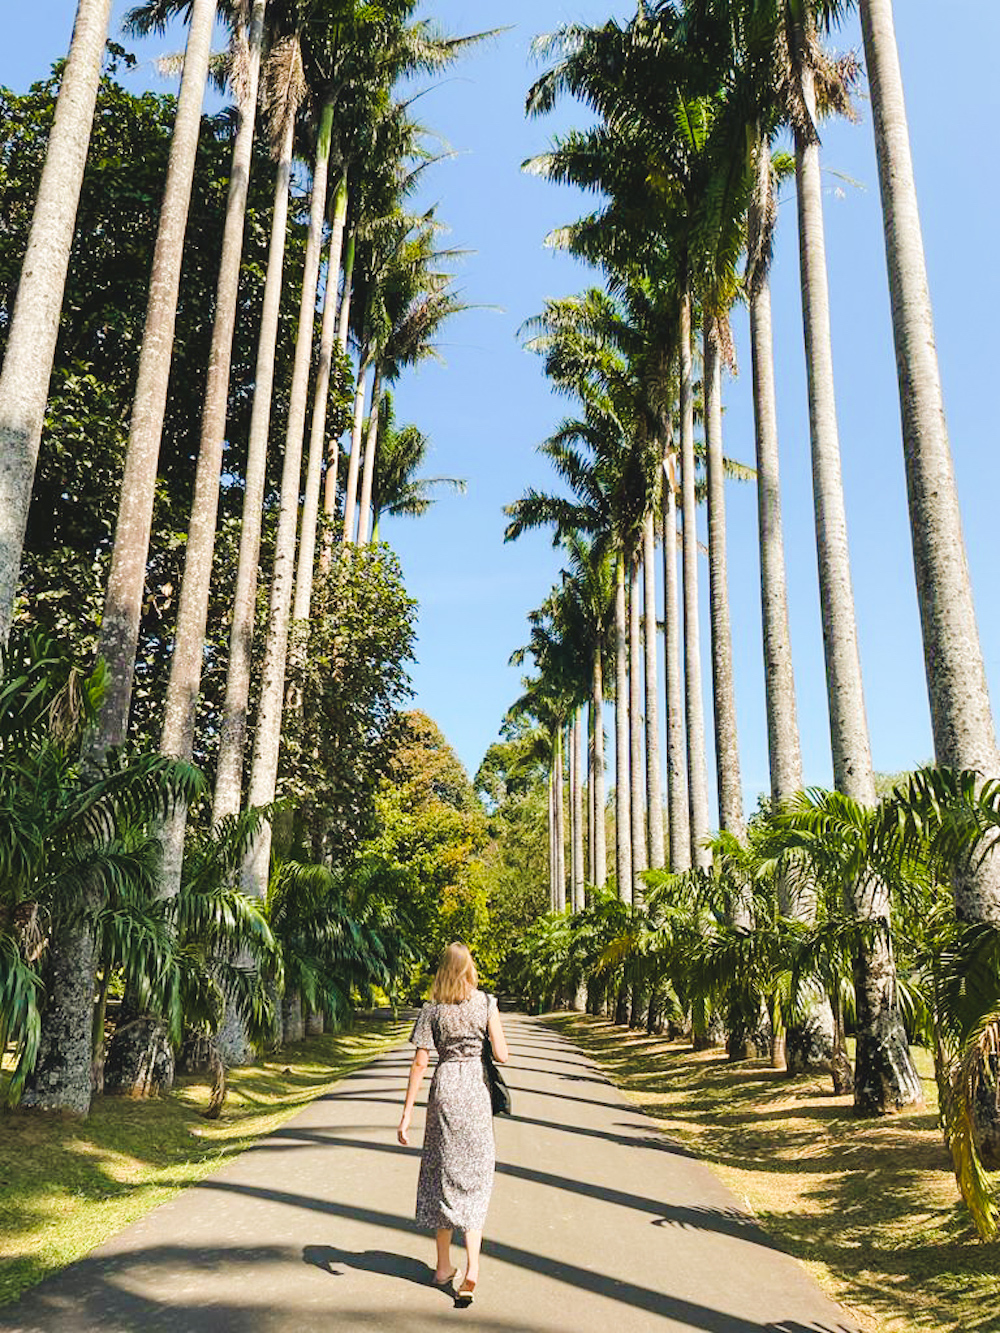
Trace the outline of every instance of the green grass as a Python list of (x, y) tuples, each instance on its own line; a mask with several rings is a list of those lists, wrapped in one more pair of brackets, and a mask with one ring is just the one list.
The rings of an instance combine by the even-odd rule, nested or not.
[(397, 1043), (407, 1028), (404, 1023), (361, 1021), (350, 1031), (313, 1038), (286, 1048), (264, 1064), (230, 1071), (228, 1097), (221, 1117), (213, 1123), (202, 1118), (210, 1087), (202, 1077), (180, 1078), (170, 1096), (145, 1103), (101, 1096), (86, 1121), (24, 1112), (6, 1113), (0, 1123), (0, 1305), (10, 1301), (54, 1270), (72, 1262), (139, 1217), (213, 1171), (279, 1125), (345, 1075)]
[(872, 1122), (854, 1117), (850, 1097), (833, 1096), (828, 1076), (786, 1077), (757, 1062), (731, 1066), (720, 1051), (693, 1053), (688, 1045), (624, 1031), (605, 1021), (578, 1015), (549, 1015), (546, 1020), (583, 1049), (630, 1098), (658, 1121), (665, 1132), (707, 1161), (778, 1243), (808, 1266), (828, 1292), (853, 1312), (864, 1328), (885, 1333), (996, 1333), (1000, 1328), (1000, 1244), (980, 1244), (957, 1193), (949, 1157), (937, 1126), (936, 1092), (929, 1053), (914, 1051), (924, 1084), (926, 1107)]

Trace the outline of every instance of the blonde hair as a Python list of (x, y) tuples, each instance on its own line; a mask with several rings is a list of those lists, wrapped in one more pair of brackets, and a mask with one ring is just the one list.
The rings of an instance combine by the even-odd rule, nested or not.
[(430, 993), (430, 1002), (440, 1004), (456, 1004), (464, 1002), (478, 985), (477, 969), (469, 949), (461, 942), (453, 942), (443, 951)]

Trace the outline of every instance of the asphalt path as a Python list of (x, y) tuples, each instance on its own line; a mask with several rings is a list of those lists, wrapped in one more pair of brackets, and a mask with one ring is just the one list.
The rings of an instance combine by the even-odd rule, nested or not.
[(715, 1333), (860, 1333), (857, 1324), (824, 1294), (802, 1266), (778, 1250), (707, 1167), (656, 1131), (652, 1121), (627, 1102), (577, 1049), (542, 1023), (520, 1015), (503, 1015), (513, 1056), (506, 1072), (515, 1115), (496, 1119), (497, 1174), (475, 1304), (460, 1311), (448, 1294), (430, 1286), (434, 1240), (412, 1223), (424, 1102), (419, 1102), (408, 1149), (394, 1138), (411, 1052), (401, 1046), (338, 1084), (253, 1148), (0, 1311), (0, 1329), (32, 1333), (306, 1333), (335, 1329), (361, 1333), (423, 1333), (460, 1327), (479, 1333), (638, 1333), (698, 1330)]

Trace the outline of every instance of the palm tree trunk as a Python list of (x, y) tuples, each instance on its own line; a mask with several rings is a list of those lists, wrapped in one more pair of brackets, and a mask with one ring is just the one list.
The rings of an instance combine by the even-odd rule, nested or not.
[[(196, 0), (193, 9), (153, 261), (149, 298), (103, 621), (98, 650), (108, 667), (106, 692), (99, 717), (86, 742), (87, 752), (97, 758), (124, 740), (128, 720), (160, 442), (169, 374), (181, 263), (216, 0)], [(85, 1115), (90, 1107), (95, 947), (88, 917), (82, 914), (57, 932), (49, 947), (47, 1001), (43, 1014), (40, 1053), (22, 1104), (41, 1109), (66, 1109)], [(77, 70), (75, 91), (81, 115), (88, 102), (86, 68)], [(86, 23), (81, 34), (83, 61), (94, 38), (93, 23)], [(67, 181), (73, 176), (72, 155), (62, 143)], [(96, 908), (101, 902), (96, 888), (81, 907)], [(50, 273), (57, 274), (58, 257), (49, 255)]]
[(370, 362), (368, 352), (364, 349), (359, 362), (358, 375), (355, 394), (350, 456), (345, 492), (343, 531), (343, 541), (345, 546), (353, 544), (355, 539), (357, 495), (364, 409), (367, 390), (367, 373)]
[(368, 428), (365, 446), (358, 520), (358, 545), (366, 545), (369, 538), (369, 526), (371, 518), (371, 500), (378, 441), (379, 411), (379, 401), (381, 394), (381, 367), (377, 362), (374, 370)]
[(555, 771), (554, 758), (550, 766), (548, 785), (548, 821), (549, 843), (549, 894), (551, 911), (556, 910), (556, 893), (557, 871), (556, 841), (555, 798)]
[[(802, 788), (802, 770), (789, 625), (781, 516), (778, 442), (769, 279), (764, 272), (752, 288), (749, 301), (754, 405), (766, 716), (772, 801), (776, 806)], [(808, 1007), (806, 1022), (793, 1028), (790, 1042), (783, 1026), (776, 1027), (772, 1039), (772, 1066), (785, 1069), (790, 1048), (795, 1069), (828, 1064), (835, 1056), (836, 1029), (830, 1002), (818, 993)], [(787, 875), (781, 875), (777, 887), (781, 914), (812, 925), (816, 912), (816, 893), (808, 878), (800, 877), (793, 887)], [(769, 153), (761, 151), (761, 169), (770, 171)]]
[(644, 807), (644, 793), (643, 754), (645, 738), (641, 712), (641, 683), (642, 671), (640, 561), (638, 551), (631, 561), (628, 605), (629, 615), (629, 753), (630, 801), (633, 879), (633, 901), (638, 902), (641, 896), (639, 874), (647, 868), (646, 819)]
[(99, 717), (88, 743), (88, 752), (101, 757), (110, 746), (122, 744), (127, 730), (153, 512), (157, 468), (170, 371), (183, 250), (217, 0), (194, 0), (151, 274), (149, 295), (111, 563), (98, 648), (107, 668), (107, 683)]
[(87, 157), (112, 0), (79, 0), (71, 43), (63, 74), (17, 291), (0, 378), (0, 645), (5, 645), (9, 635), (29, 509), (83, 177)]
[[(234, 144), (202, 424), (174, 645), (166, 694), (160, 752), (188, 761), (192, 756), (210, 593), (231, 366), (250, 168), (254, 138), (266, 0), (255, 0), (250, 16), (246, 81), (241, 100), (239, 126)], [(187, 807), (179, 802), (160, 828), (161, 858), (158, 889), (162, 896), (175, 896), (180, 886)]]
[(577, 741), (575, 714), (571, 714), (568, 732), (569, 818), (569, 886), (568, 901), (571, 911), (577, 911), (578, 890), (576, 849), (578, 836), (577, 808), (577, 793), (579, 785)]
[[(303, 280), (289, 403), (270, 600), (268, 629), (264, 649), (249, 790), (249, 805), (262, 806), (274, 801), (277, 778), (296, 549), (303, 442), (326, 202), (333, 113), (333, 104), (324, 106), (318, 131), (311, 193), (310, 222), (304, 258)], [(263, 824), (242, 868), (244, 890), (262, 899), (267, 890), (271, 836), (270, 824)]]
[[(717, 327), (714, 318), (706, 317), (703, 332), (706, 448), (712, 667), (716, 760), (720, 827), (741, 840), (745, 835), (736, 715), (728, 589), (722, 437), (721, 366)], [(744, 924), (750, 923), (747, 912)]]
[[(338, 344), (342, 352), (346, 351), (348, 337), (355, 248), (354, 234), (349, 234), (344, 245), (343, 262), (343, 282), (337, 329)], [(324, 484), (323, 500), (324, 514), (331, 520), (335, 512), (339, 461), (339, 441), (333, 441)], [(321, 551), (320, 565), (325, 571), (329, 566), (331, 555), (332, 527), (328, 527), (326, 540)]]
[(556, 910), (562, 912), (566, 906), (566, 862), (565, 851), (566, 845), (564, 785), (563, 735), (561, 725), (555, 732), (555, 749), (556, 779), (554, 799), (555, 807), (556, 842)]
[(237, 813), (241, 807), (244, 757), (265, 481), (265, 476), (283, 270), (295, 113), (288, 113), (277, 168), (270, 241), (254, 380), (254, 395), (249, 432), (244, 497), (229, 647), (226, 690), (221, 725), (213, 806), (214, 822)]
[(696, 517), (690, 296), (686, 292), (681, 301), (679, 332), (681, 368), (681, 461), (683, 548), (684, 665), (690, 850), (693, 865), (707, 869), (711, 859), (704, 844), (709, 832), (705, 736), (701, 672), (697, 565), (698, 555)]
[[(783, 545), (770, 289), (765, 277), (750, 299), (751, 349), (753, 382), (765, 688), (771, 797), (777, 804), (802, 788), (802, 769), (788, 613), (786, 571)], [(787, 913), (790, 905), (784, 902), (781, 909)]]
[(673, 456), (672, 452), (665, 463), (662, 550), (664, 593), (664, 640), (668, 818), (667, 822), (669, 866), (676, 874), (691, 867), (691, 855), (681, 677), (677, 563), (677, 523), (675, 482), (673, 474)]
[[(891, 0), (861, 0), (861, 19), (871, 92), (900, 399), (911, 536), (924, 649), (926, 676), (937, 763), (957, 769), (975, 770), (991, 778), (1000, 772), (1000, 763), (974, 607), (944, 407)], [(954, 877), (956, 913), (961, 920), (1000, 923), (1000, 859), (986, 856), (973, 873)]]
[(655, 565), (655, 519), (652, 509), (646, 515), (643, 528), (644, 656), (644, 676), (646, 744), (646, 790), (649, 860), (650, 869), (662, 869), (665, 862), (659, 731)]
[(338, 341), (341, 351), (346, 352), (349, 334), (353, 283), (353, 277), (356, 249), (356, 238), (353, 232), (348, 235), (344, 249), (343, 283), (338, 322)]
[(625, 565), (623, 553), (618, 552), (616, 560), (615, 617), (616, 679), (615, 702), (615, 765), (616, 779), (615, 804), (616, 874), (618, 894), (623, 901), (632, 903), (632, 859), (629, 766), (629, 733)]
[(584, 831), (584, 786), (583, 777), (585, 746), (584, 719), (583, 710), (578, 709), (572, 723), (572, 740), (574, 753), (575, 785), (573, 796), (576, 828), (573, 844), (575, 889), (574, 887), (573, 908), (574, 912), (581, 912), (585, 906)]
[(606, 802), (605, 787), (605, 745), (603, 715), (603, 677), (601, 648), (599, 644), (595, 651), (592, 669), (592, 697), (593, 751), (591, 775), (593, 822), (593, 860), (591, 870), (591, 881), (595, 886), (603, 888), (606, 882), (607, 855), (605, 813)]
[[(810, 430), (820, 590), (835, 786), (864, 805), (874, 805), (875, 797), (851, 584), (835, 402), (818, 140), (800, 127), (795, 134), (797, 195), (803, 315), (809, 397)], [(885, 924), (859, 951), (855, 960), (857, 1007), (855, 1106), (860, 1113), (873, 1115), (922, 1101), (922, 1088), (911, 1059), (896, 997), (895, 966), (888, 926), (890, 906), (887, 886), (880, 882), (852, 886), (853, 907), (859, 916)], [(816, 118), (813, 72), (806, 66), (801, 73), (806, 110)]]
[[(293, 608), (293, 623), (303, 625), (308, 621), (310, 613), (323, 460), (333, 349), (336, 331), (337, 293), (348, 199), (346, 171), (341, 176), (335, 195), (324, 298), (319, 355), (314, 389), (308, 458), (302, 512), (297, 575)], [(327, 463), (327, 481), (335, 497), (338, 460), (335, 450)]]
[(586, 775), (587, 823), (587, 882), (594, 884), (596, 860), (595, 831), (594, 781), (593, 783), (595, 746), (594, 733), (594, 710), (592, 702), (588, 702), (586, 721), (587, 728)]

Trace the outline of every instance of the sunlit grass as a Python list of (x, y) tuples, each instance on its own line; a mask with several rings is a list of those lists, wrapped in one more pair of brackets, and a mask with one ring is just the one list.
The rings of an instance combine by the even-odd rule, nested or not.
[(343, 1033), (310, 1038), (262, 1064), (230, 1071), (228, 1100), (218, 1121), (206, 1121), (201, 1114), (208, 1102), (209, 1084), (201, 1077), (181, 1078), (170, 1097), (144, 1103), (108, 1097), (97, 1098), (86, 1121), (18, 1112), (5, 1114), (0, 1122), (0, 1304), (8, 1302), (49, 1273), (79, 1257), (187, 1185), (202, 1178), (280, 1124), (346, 1074), (397, 1043), (405, 1031), (404, 1023), (367, 1021)]
[(855, 1118), (850, 1097), (833, 1096), (828, 1076), (787, 1078), (759, 1062), (731, 1065), (719, 1051), (693, 1053), (688, 1045), (626, 1031), (607, 1022), (579, 1015), (550, 1015), (545, 1019), (587, 1052), (631, 1099), (659, 1122), (665, 1132), (706, 1160), (781, 1246), (807, 1264), (827, 1291), (851, 1310), (865, 1327), (887, 1333), (996, 1333), (1000, 1328), (1000, 1246), (979, 1243), (959, 1198), (949, 1158), (937, 1126), (937, 1099), (929, 1053), (914, 1051), (927, 1098), (924, 1109), (874, 1121)]

